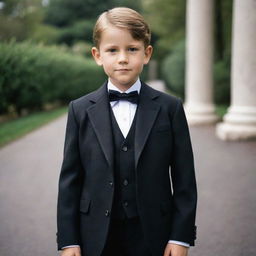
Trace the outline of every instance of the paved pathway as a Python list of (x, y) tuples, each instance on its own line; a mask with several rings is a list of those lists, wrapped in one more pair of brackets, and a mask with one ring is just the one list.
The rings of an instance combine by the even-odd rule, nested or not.
[(15, 142), (8, 145), (0, 150), (0, 256), (44, 256), (57, 255), (56, 250), (56, 206), (57, 182), (62, 156), (66, 117), (63, 117)]
[[(224, 142), (216, 139), (214, 127), (210, 126), (191, 128), (191, 133), (194, 151), (199, 196), (197, 221), (198, 229), (198, 237), (196, 247), (190, 249), (190, 256), (251, 256), (256, 255), (256, 142)], [(56, 250), (55, 236), (56, 228), (56, 207), (57, 183), (62, 156), (66, 115), (50, 124), (0, 149), (0, 256), (44, 256), (57, 255)]]
[(256, 256), (256, 141), (252, 142), (225, 142), (218, 140), (215, 136), (215, 128), (211, 126), (205, 127), (195, 127), (191, 128), (191, 133), (194, 151), (196, 172), (197, 176), (199, 198), (198, 203), (198, 212), (197, 216), (198, 234), (197, 246), (191, 249), (191, 256)]

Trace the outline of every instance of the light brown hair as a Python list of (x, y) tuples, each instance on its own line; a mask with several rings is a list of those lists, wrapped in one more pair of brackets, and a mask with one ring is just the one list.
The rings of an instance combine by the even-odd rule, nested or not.
[(118, 28), (127, 29), (135, 40), (140, 40), (144, 42), (145, 49), (150, 43), (151, 37), (150, 29), (143, 17), (139, 13), (132, 9), (124, 7), (117, 7), (110, 10), (103, 12), (99, 17), (94, 27), (93, 36), (93, 40), (96, 47), (99, 48), (101, 37), (102, 32), (110, 25), (114, 26)]

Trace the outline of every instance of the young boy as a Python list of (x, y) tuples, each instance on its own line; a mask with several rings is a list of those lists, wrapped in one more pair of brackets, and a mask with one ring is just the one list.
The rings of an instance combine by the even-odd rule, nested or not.
[(127, 8), (115, 8), (103, 13), (97, 20), (94, 31), (95, 47), (92, 48), (92, 54), (97, 64), (102, 66), (109, 80), (97, 90), (70, 103), (66, 132), (64, 158), (60, 175), (57, 218), (58, 226), (57, 242), (63, 256), (186, 256), (189, 246), (194, 246), (195, 234), (195, 218), (197, 195), (192, 150), (188, 128), (181, 101), (175, 97), (156, 91), (138, 79), (144, 65), (149, 62), (153, 50), (150, 44), (150, 30), (142, 16), (135, 11)]

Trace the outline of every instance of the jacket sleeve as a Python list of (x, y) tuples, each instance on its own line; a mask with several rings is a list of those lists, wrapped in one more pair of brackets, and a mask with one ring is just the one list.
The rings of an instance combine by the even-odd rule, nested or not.
[(189, 243), (192, 247), (196, 238), (196, 232), (195, 219), (196, 215), (197, 193), (194, 165), (193, 154), (189, 131), (182, 103), (179, 99), (172, 119), (173, 137), (174, 138), (173, 145), (173, 152), (171, 158), (171, 175), (173, 190), (173, 202), (172, 225), (170, 237), (169, 239)]
[(64, 156), (59, 179), (58, 201), (57, 206), (57, 241), (59, 250), (65, 246), (75, 244), (80, 245), (79, 216), (79, 206), (81, 189), (82, 175), (82, 168), (79, 151), (79, 146), (78, 135), (79, 131), (77, 122), (75, 118), (73, 107), (72, 101), (69, 106), (68, 118), (67, 123), (64, 150)]

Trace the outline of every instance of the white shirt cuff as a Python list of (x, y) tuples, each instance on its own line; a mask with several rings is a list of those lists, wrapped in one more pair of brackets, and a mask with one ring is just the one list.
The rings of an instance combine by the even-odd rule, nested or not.
[(190, 244), (184, 242), (173, 240), (169, 240), (168, 243), (171, 243), (183, 246), (188, 247), (190, 247)]
[(77, 247), (81, 247), (78, 245), (70, 245), (68, 246), (63, 247), (60, 249), (72, 248)]

